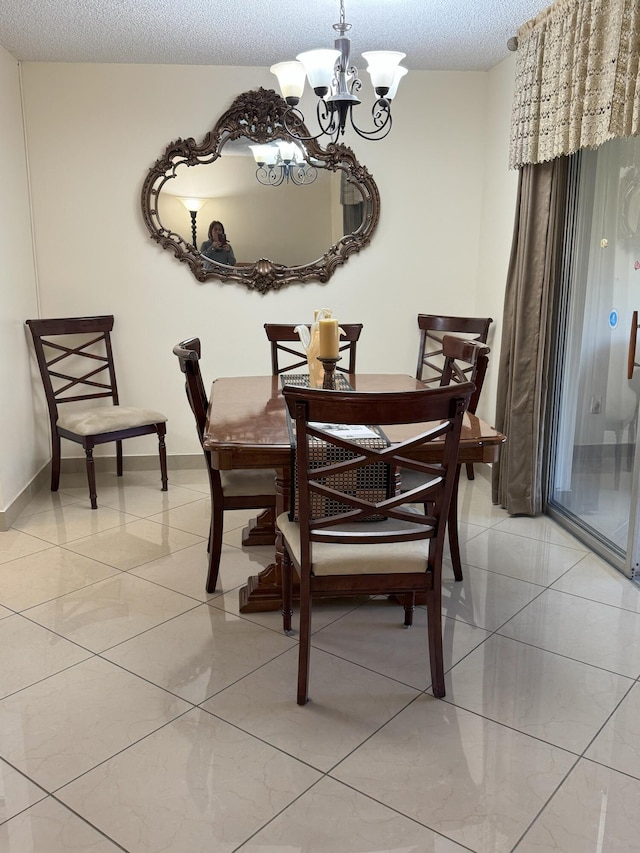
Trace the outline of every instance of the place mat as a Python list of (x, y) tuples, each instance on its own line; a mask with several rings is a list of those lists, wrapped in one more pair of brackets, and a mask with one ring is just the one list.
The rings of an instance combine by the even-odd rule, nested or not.
[[(370, 502), (376, 502), (390, 497), (391, 481), (391, 469), (386, 463), (380, 462), (336, 475), (318, 479), (323, 484)], [(357, 457), (355, 453), (310, 436), (309, 440), (309, 463), (311, 469)], [(383, 449), (391, 443), (378, 425), (367, 425), (352, 428), (345, 425), (327, 425), (327, 429), (333, 427), (344, 432), (347, 439), (370, 449)], [(313, 519), (340, 514), (351, 509), (348, 505), (327, 497), (311, 493), (311, 515)], [(292, 453), (291, 476), (291, 504), (289, 517), (293, 521), (298, 520), (298, 502), (295, 451), (295, 428), (287, 411), (287, 417)], [(309, 387), (309, 374), (281, 374), (282, 385), (294, 385), (298, 387)], [(336, 377), (336, 390), (353, 390), (345, 376), (339, 373)], [(373, 516), (362, 521), (377, 521), (382, 516)]]
[[(299, 387), (310, 387), (309, 380), (309, 374), (287, 373), (280, 374), (282, 385), (291, 385)], [(354, 390), (343, 373), (334, 372), (335, 390), (342, 391)]]

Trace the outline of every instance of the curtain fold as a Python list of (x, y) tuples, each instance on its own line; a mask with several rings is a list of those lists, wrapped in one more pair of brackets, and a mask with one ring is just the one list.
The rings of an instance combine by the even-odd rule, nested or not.
[(640, 2), (636, 0), (560, 0), (519, 29), (510, 147), (510, 168), (518, 168), (525, 164), (542, 162), (573, 153), (581, 148), (596, 147), (611, 138), (640, 134)]
[(502, 505), (511, 514), (535, 515), (542, 510), (542, 478), (544, 426), (550, 345), (550, 322), (555, 290), (560, 274), (568, 176), (568, 158), (560, 158), (547, 163), (523, 166), (520, 173), (514, 233), (506, 287), (496, 406), (496, 427), (508, 437), (499, 460), (493, 467), (493, 501)]

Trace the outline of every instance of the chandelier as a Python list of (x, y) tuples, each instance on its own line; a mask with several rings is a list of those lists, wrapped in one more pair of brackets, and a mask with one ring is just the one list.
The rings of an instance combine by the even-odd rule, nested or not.
[[(391, 102), (395, 96), (401, 78), (408, 72), (399, 64), (406, 54), (395, 51), (374, 51), (362, 53), (377, 98), (371, 109), (373, 127), (369, 130), (360, 129), (354, 121), (352, 111), (361, 102), (356, 93), (361, 89), (362, 83), (350, 59), (351, 41), (346, 34), (351, 28), (351, 24), (345, 22), (344, 0), (340, 0), (340, 22), (332, 26), (338, 35), (334, 42), (335, 49), (318, 49), (301, 53), (292, 61), (278, 63), (269, 69), (278, 79), (282, 96), (289, 107), (284, 117), (285, 129), (290, 136), (302, 140), (310, 140), (326, 136), (335, 142), (344, 132), (348, 122), (359, 136), (369, 139), (382, 139), (389, 133), (392, 124)], [(304, 91), (305, 75), (318, 98), (316, 113), (320, 132), (314, 136), (302, 136), (298, 130), (304, 122), (304, 115), (296, 108)]]
[(282, 140), (278, 140), (272, 143), (250, 146), (257, 164), (256, 179), (263, 185), (276, 187), (285, 182), (300, 186), (313, 183), (317, 176), (317, 170), (313, 166), (306, 162), (300, 149), (295, 143)]

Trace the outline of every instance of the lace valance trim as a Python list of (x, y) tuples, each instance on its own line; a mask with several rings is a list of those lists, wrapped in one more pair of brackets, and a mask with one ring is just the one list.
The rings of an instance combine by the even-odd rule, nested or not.
[(596, 147), (611, 138), (640, 134), (640, 2), (636, 0), (560, 0), (519, 29), (516, 65), (516, 78), (511, 127), (510, 168), (518, 168), (527, 163), (539, 163), (586, 148)]

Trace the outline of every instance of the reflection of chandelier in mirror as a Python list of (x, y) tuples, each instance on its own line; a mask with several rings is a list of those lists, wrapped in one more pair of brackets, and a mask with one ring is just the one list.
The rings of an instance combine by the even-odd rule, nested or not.
[[(340, 0), (340, 23), (332, 25), (338, 36), (334, 41), (335, 49), (321, 49), (308, 51), (298, 55), (295, 61), (277, 63), (269, 69), (277, 76), (282, 95), (290, 108), (285, 115), (285, 126), (288, 133), (297, 139), (317, 139), (322, 136), (329, 136), (333, 142), (343, 133), (348, 119), (355, 132), (362, 137), (370, 139), (383, 139), (391, 129), (391, 102), (395, 95), (401, 78), (407, 73), (407, 69), (398, 64), (406, 54), (394, 51), (375, 51), (362, 53), (377, 97), (372, 107), (373, 129), (368, 131), (360, 129), (354, 122), (352, 108), (361, 102), (356, 94), (362, 86), (356, 67), (350, 65), (351, 42), (346, 34), (352, 25), (345, 22), (344, 0)], [(315, 136), (304, 137), (298, 131), (299, 124), (304, 124), (304, 117), (297, 107), (304, 90), (305, 74), (318, 99), (317, 116), (320, 132)]]
[(197, 212), (203, 207), (207, 200), (206, 198), (186, 197), (180, 197), (180, 200), (186, 209), (190, 213), (192, 232), (192, 243), (195, 248), (197, 248), (197, 231), (196, 222)]
[(310, 184), (316, 180), (317, 170), (305, 161), (303, 153), (295, 143), (278, 140), (272, 143), (250, 146), (257, 164), (256, 177), (257, 181), (266, 186), (279, 186), (284, 182), (297, 185)]

